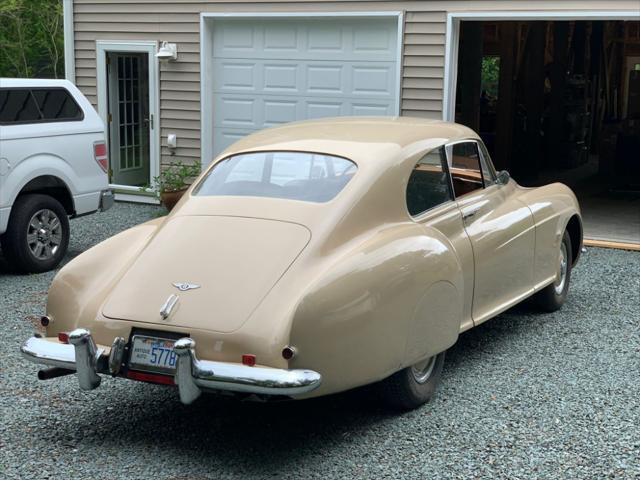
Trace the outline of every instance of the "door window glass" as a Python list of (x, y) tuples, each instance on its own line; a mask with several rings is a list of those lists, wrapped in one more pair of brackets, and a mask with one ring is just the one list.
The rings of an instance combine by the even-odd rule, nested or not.
[(0, 89), (0, 124), (4, 125), (30, 123), (41, 121), (41, 115), (37, 105), (29, 89)]
[(415, 166), (411, 174), (407, 185), (406, 196), (407, 208), (411, 216), (415, 216), (452, 199), (450, 184), (446, 169), (446, 154), (443, 146), (426, 154)]
[(451, 152), (451, 164), (450, 169), (455, 196), (460, 197), (480, 189), (484, 186), (479, 153), (476, 142), (463, 142), (452, 145)]
[(490, 156), (486, 147), (483, 142), (477, 142), (480, 147), (481, 155), (481, 164), (484, 181), (486, 187), (495, 183), (497, 178)]

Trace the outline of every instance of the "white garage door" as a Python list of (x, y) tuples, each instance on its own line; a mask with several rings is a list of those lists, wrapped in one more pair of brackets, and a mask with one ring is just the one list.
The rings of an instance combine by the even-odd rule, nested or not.
[(294, 17), (284, 18), (266, 18), (217, 19), (213, 27), (213, 103), (214, 153), (218, 153), (238, 139), (256, 130), (295, 120), (351, 115), (395, 115), (398, 111), (398, 41), (396, 17), (356, 17), (303, 19)]

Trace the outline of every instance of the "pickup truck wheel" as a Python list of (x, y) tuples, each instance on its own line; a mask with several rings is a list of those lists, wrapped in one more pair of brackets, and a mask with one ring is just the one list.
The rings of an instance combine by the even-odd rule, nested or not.
[(549, 285), (535, 295), (534, 300), (538, 308), (546, 312), (553, 312), (559, 310), (566, 301), (571, 275), (572, 249), (570, 235), (565, 230), (560, 248), (557, 264), (557, 269), (555, 281)]
[(26, 273), (37, 273), (51, 270), (57, 266), (66, 253), (69, 240), (69, 221), (65, 209), (55, 198), (41, 194), (28, 194), (19, 196), (12, 207), (7, 230), (1, 239), (3, 253), (7, 262), (16, 270)]
[(383, 402), (394, 409), (407, 410), (414, 409), (429, 401), (434, 394), (441, 375), (444, 363), (445, 353), (443, 352), (397, 372), (381, 382), (377, 385), (379, 393)]

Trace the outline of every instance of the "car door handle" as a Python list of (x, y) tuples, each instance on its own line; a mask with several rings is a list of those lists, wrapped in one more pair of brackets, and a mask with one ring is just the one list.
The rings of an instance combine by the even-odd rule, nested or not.
[(466, 220), (471, 218), (475, 216), (476, 214), (480, 209), (479, 208), (475, 208), (477, 209), (470, 210), (463, 213), (463, 220)]

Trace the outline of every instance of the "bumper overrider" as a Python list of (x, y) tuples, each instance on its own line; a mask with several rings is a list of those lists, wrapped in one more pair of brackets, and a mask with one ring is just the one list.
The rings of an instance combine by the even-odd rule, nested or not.
[[(301, 369), (290, 370), (213, 361), (201, 360), (196, 357), (196, 342), (190, 338), (183, 338), (176, 341), (174, 347), (177, 357), (174, 381), (178, 388), (181, 401), (188, 405), (198, 398), (203, 391), (226, 391), (251, 394), (282, 396), (293, 396), (311, 392), (321, 384), (321, 375), (315, 371)], [(119, 375), (123, 363), (125, 351), (125, 339), (116, 336), (110, 349), (98, 346), (87, 329), (76, 329), (69, 334), (69, 344), (60, 343), (37, 337), (31, 337), (22, 346), (21, 351), (26, 358), (35, 363), (52, 367), (60, 371), (40, 378), (51, 378), (76, 371), (81, 390), (91, 390), (97, 388), (102, 380), (99, 374)]]

